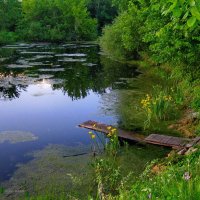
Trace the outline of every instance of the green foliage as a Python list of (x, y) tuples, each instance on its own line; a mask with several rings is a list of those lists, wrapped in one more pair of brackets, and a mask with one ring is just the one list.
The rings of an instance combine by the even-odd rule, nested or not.
[[(188, 99), (193, 100), (192, 107), (198, 110), (199, 108), (199, 89), (195, 85), (199, 85), (200, 69), (200, 61), (199, 57), (200, 51), (200, 2), (197, 0), (173, 0), (175, 1), (167, 0), (133, 0), (126, 2), (127, 8), (123, 8), (120, 15), (117, 18), (112, 25), (105, 28), (100, 43), (103, 50), (115, 58), (120, 59), (128, 58), (131, 59), (135, 55), (144, 51), (150, 56), (157, 65), (168, 63), (173, 66), (175, 71), (178, 69), (181, 74), (180, 82), (183, 81), (182, 77), (185, 77), (190, 84), (190, 87), (195, 87), (195, 92), (191, 89), (187, 97)], [(123, 7), (123, 3), (117, 0), (112, 1), (116, 5)], [(180, 86), (179, 93), (181, 88)]]
[(95, 170), (95, 179), (97, 183), (98, 187), (98, 194), (100, 198), (106, 194), (112, 193), (116, 193), (119, 188), (118, 188), (120, 180), (121, 180), (120, 169), (117, 165), (116, 161), (114, 160), (112, 161), (108, 159), (97, 159), (93, 164), (93, 166)]
[(186, 1), (166, 1), (150, 0), (148, 1), (136, 0), (129, 2), (128, 11), (124, 11), (115, 21), (111, 27), (105, 29), (101, 44), (101, 45), (106, 52), (112, 54), (117, 57), (120, 54), (124, 56), (131, 54), (136, 50), (143, 50), (148, 51), (157, 62), (162, 63), (169, 62), (176, 63), (183, 63), (186, 65), (192, 65), (192, 67), (199, 64), (198, 60), (199, 50), (200, 21), (199, 18), (199, 1), (193, 1), (190, 2)]
[(21, 16), (21, 3), (17, 0), (0, 0), (0, 31), (5, 30), (13, 32), (16, 30), (16, 26)]
[(146, 170), (141, 177), (132, 187), (131, 191), (122, 190), (121, 194), (117, 199), (123, 200), (124, 199), (128, 200), (131, 199), (143, 200), (144, 199), (157, 199), (161, 200), (166, 199), (172, 200), (176, 199), (183, 200), (198, 200), (200, 193), (200, 184), (199, 186), (200, 180), (200, 153), (199, 148), (196, 152), (189, 155), (181, 159), (179, 157), (179, 162), (175, 163), (171, 162), (168, 162), (166, 168), (163, 172), (159, 172), (159, 174), (155, 175), (151, 173), (152, 166), (146, 169)]
[(146, 115), (146, 119), (144, 125), (144, 129), (149, 128), (153, 119), (159, 122), (163, 120), (166, 120), (175, 119), (176, 115), (178, 111), (178, 105), (182, 105), (183, 103), (183, 98), (182, 94), (179, 90), (179, 89), (175, 87), (169, 88), (165, 88), (165, 89), (157, 85), (153, 87), (153, 90), (151, 95), (147, 94), (145, 98), (141, 100), (142, 108), (144, 111)]
[(122, 12), (128, 9), (129, 3), (129, 2), (133, 2), (135, 0), (122, 0), (124, 1), (118, 0), (112, 0), (112, 4), (117, 7), (119, 12)]
[(23, 0), (22, 3), (22, 8), (23, 16), (18, 29), (19, 34), (26, 40), (39, 41), (55, 41), (84, 40), (92, 40), (96, 38), (96, 20), (90, 18), (87, 9), (87, 1), (83, 0), (80, 1), (76, 0), (75, 1), (69, 0), (61, 1), (63, 0), (44, 0), (40, 1), (36, 0)]
[(0, 45), (5, 44), (7, 44), (15, 42), (17, 39), (17, 37), (16, 32), (15, 34), (17, 24), (21, 17), (21, 3), (17, 0), (0, 0)]
[(0, 31), (0, 45), (5, 44), (10, 44), (14, 42), (16, 42), (18, 37), (16, 33), (12, 32), (4, 31)]
[(118, 59), (126, 57), (136, 57), (139, 50), (142, 49), (142, 43), (140, 35), (138, 31), (141, 23), (140, 18), (138, 12), (138, 7), (133, 4), (132, 3), (130, 7), (126, 12), (122, 13), (119, 17), (117, 17), (113, 24), (113, 25), (105, 27), (103, 31), (103, 35), (100, 41), (100, 45), (102, 46), (104, 51), (108, 54), (111, 54)]
[(102, 29), (106, 24), (110, 24), (116, 16), (117, 14), (117, 9), (116, 7), (112, 5), (112, 1), (110, 0), (90, 0), (90, 1), (88, 5), (88, 9), (92, 17), (97, 19), (98, 23), (98, 30), (100, 33)]

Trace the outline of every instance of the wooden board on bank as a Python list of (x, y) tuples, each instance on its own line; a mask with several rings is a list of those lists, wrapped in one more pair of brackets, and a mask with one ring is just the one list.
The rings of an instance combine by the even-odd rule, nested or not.
[(151, 144), (163, 146), (171, 147), (175, 149), (178, 149), (184, 147), (192, 140), (190, 139), (184, 138), (171, 136), (155, 134), (153, 134), (149, 135), (149, 136), (145, 138), (145, 142)]
[[(108, 125), (101, 123), (99, 123), (94, 121), (88, 120), (90, 121), (87, 121), (79, 125), (79, 127), (85, 128), (88, 129), (95, 131), (101, 132), (107, 135), (109, 134), (109, 130), (108, 127), (112, 127), (110, 128), (113, 129), (117, 127), (110, 126), (112, 125)], [(118, 136), (120, 139), (127, 140), (135, 142), (143, 142), (145, 138), (146, 137), (140, 134), (135, 133), (131, 131), (127, 131), (123, 130), (117, 128), (117, 129), (118, 133)]]
[[(152, 134), (148, 136), (147, 137), (141, 134), (136, 133), (131, 131), (127, 131), (120, 129), (117, 128), (119, 139), (131, 141), (136, 142), (140, 142), (144, 143), (157, 145), (162, 146), (171, 147), (175, 149), (188, 148), (189, 148), (195, 145), (196, 144), (200, 143), (200, 137), (195, 138), (193, 139), (177, 137), (164, 135), (156, 134)], [(79, 125), (79, 127), (86, 128), (95, 131), (101, 132), (107, 135), (108, 135), (109, 131), (109, 127), (113, 129), (117, 127), (115, 127), (101, 123), (100, 123), (93, 121), (89, 120), (91, 121), (87, 121)]]

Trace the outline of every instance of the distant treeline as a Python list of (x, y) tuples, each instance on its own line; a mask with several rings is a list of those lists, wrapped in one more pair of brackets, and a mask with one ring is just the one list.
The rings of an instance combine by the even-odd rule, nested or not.
[(93, 40), (96, 39), (101, 30), (106, 24), (111, 23), (117, 14), (117, 7), (113, 6), (112, 0), (25, 0), (21, 1), (15, 0), (0, 0), (0, 44), (5, 44), (14, 42), (18, 40), (27, 41), (49, 41), (53, 42), (68, 41)]

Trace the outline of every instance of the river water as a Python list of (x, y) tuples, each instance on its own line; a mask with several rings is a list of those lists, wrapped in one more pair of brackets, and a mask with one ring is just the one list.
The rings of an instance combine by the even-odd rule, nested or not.
[[(79, 123), (89, 120), (94, 120), (109, 124), (116, 125), (118, 121), (118, 115), (115, 111), (115, 106), (118, 102), (117, 94), (121, 90), (125, 90), (129, 87), (127, 79), (138, 77), (139, 73), (135, 67), (112, 61), (102, 55), (97, 45), (89, 43), (64, 44), (56, 45), (45, 43), (37, 43), (33, 44), (20, 44), (4, 46), (0, 48), (0, 182), (9, 179), (17, 168), (17, 164), (22, 163), (26, 163), (33, 158), (27, 154), (34, 151), (43, 149), (50, 144), (57, 144), (71, 146), (87, 145), (91, 143), (88, 131), (77, 127)], [(20, 141), (28, 133), (32, 133), (31, 138), (26, 141)], [(17, 140), (14, 133), (22, 133), (23, 136), (19, 136)], [(7, 139), (2, 140), (1, 137), (8, 133)]]

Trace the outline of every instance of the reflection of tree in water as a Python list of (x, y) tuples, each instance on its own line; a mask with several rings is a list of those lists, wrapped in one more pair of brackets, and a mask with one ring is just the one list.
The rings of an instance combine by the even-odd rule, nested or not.
[(22, 87), (21, 89), (19, 85), (19, 87), (15, 85), (11, 85), (13, 84), (9, 85), (10, 86), (6, 88), (4, 87), (0, 87), (0, 99), (6, 100), (4, 99), (10, 99), (19, 98), (21, 91)]
[[(53, 65), (48, 67), (43, 70), (44, 66), (35, 66), (32, 68), (25, 69), (21, 68), (16, 68), (10, 69), (6, 67), (0, 68), (0, 99), (8, 99), (19, 98), (20, 94), (28, 85), (38, 83), (43, 79), (48, 80), (52, 86), (54, 90), (61, 89), (65, 95), (66, 94), (74, 100), (84, 98), (88, 95), (90, 91), (100, 94), (105, 93), (106, 88), (117, 89), (125, 89), (128, 87), (127, 78), (132, 78), (138, 75), (138, 73), (134, 67), (121, 63), (113, 61), (109, 59), (104, 56), (99, 56), (97, 47), (93, 47), (95, 48), (76, 49), (77, 53), (87, 53), (87, 63), (78, 62), (66, 63), (67, 62), (59, 63), (57, 57), (47, 58), (42, 58), (46, 60), (38, 60), (38, 62), (45, 62), (49, 59), (48, 61)], [(70, 53), (75, 53), (73, 49), (69, 49)], [(51, 67), (56, 65), (60, 66), (56, 68)], [(59, 72), (59, 67), (65, 69), (60, 71)], [(30, 60), (30, 55), (27, 55)]]
[[(19, 76), (15, 75), (11, 72), (8, 72), (4, 73), (0, 73), (0, 100), (4, 100), (8, 99), (11, 100), (15, 98), (19, 98), (21, 92), (26, 89), (27, 86), (28, 88), (28, 85), (24, 85), (20, 84), (19, 80), (20, 74)], [(18, 81), (15, 80), (18, 79)]]
[(128, 83), (128, 79), (133, 78), (135, 78), (141, 73), (137, 71), (137, 66), (130, 65), (125, 63), (114, 61), (104, 56), (101, 56), (101, 63), (103, 70), (104, 84), (108, 86), (113, 89), (129, 89), (130, 87), (130, 85)]
[(64, 93), (65, 93), (74, 100), (84, 98), (88, 95), (89, 91), (92, 91), (101, 94), (105, 92), (106, 88), (110, 87), (114, 89), (119, 89), (123, 88), (126, 83), (122, 82), (124, 83), (120, 86), (117, 82), (121, 78), (132, 78), (137, 76), (139, 72), (136, 72), (136, 67), (125, 65), (124, 64), (113, 61), (102, 56), (101, 60), (101, 64), (94, 66), (90, 67), (78, 64), (79, 63), (75, 64), (71, 68), (67, 69), (63, 72), (59, 73), (56, 78), (63, 79), (63, 83), (61, 84), (53, 85), (53, 89), (62, 89)]
[(55, 85), (54, 84), (53, 89), (62, 89), (64, 93), (65, 93), (74, 100), (85, 98), (91, 90), (96, 93), (100, 93), (104, 92), (105, 88), (103, 83), (103, 79), (101, 71), (101, 68), (98, 66), (89, 67), (87, 66), (81, 65), (77, 63), (72, 68), (68, 69), (61, 73), (57, 76), (59, 79), (63, 79), (63, 83), (61, 84)]

